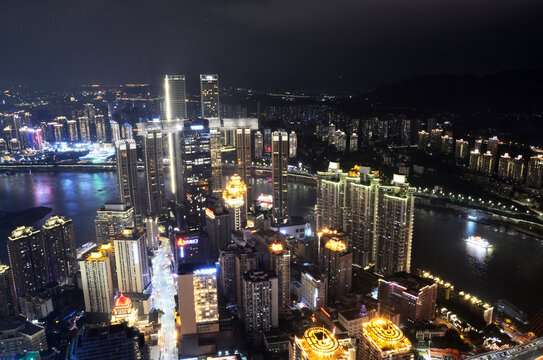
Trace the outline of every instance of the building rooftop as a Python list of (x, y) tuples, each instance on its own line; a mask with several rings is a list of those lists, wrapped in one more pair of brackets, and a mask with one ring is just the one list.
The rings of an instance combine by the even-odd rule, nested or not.
[(425, 287), (435, 284), (434, 280), (417, 276), (416, 275), (404, 272), (401, 272), (387, 278), (386, 281), (394, 282), (406, 288), (408, 292), (416, 294)]
[(340, 315), (344, 317), (347, 321), (350, 321), (362, 318), (362, 316), (360, 312), (360, 309), (350, 309), (348, 310), (340, 311), (339, 314)]
[(295, 337), (294, 340), (303, 353), (305, 358), (310, 359), (322, 359), (333, 360), (348, 359), (348, 355), (344, 348), (339, 343), (336, 337), (327, 329), (323, 327), (313, 327), (306, 330), (301, 338)]
[(411, 343), (404, 335), (400, 328), (391, 321), (386, 319), (379, 318), (370, 321), (363, 324), (363, 334), (370, 340), (372, 344), (383, 352), (390, 353), (399, 353), (409, 351), (411, 350)]

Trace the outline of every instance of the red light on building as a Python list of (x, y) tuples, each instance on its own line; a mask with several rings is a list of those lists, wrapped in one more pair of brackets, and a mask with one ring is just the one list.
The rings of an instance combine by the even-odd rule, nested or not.
[(184, 238), (180, 237), (181, 238), (178, 238), (177, 242), (177, 246), (184, 247), (186, 244), (186, 242)]

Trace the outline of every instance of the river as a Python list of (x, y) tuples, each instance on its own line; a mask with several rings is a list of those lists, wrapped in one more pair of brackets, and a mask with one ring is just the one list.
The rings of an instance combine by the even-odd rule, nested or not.
[[(454, 284), (458, 290), (465, 290), (486, 301), (492, 302), (504, 297), (530, 314), (543, 307), (543, 245), (541, 241), (510, 229), (471, 222), (452, 213), (429, 209), (416, 209), (412, 259), (413, 267), (427, 270)], [(52, 173), (44, 172), (28, 173), (24, 172), (8, 175), (0, 172), (0, 212), (22, 211), (35, 206), (44, 206), (52, 209), (51, 214), (65, 215), (73, 220), (78, 246), (94, 239), (94, 219), (98, 208), (108, 201), (116, 201), (117, 193), (115, 172), (86, 173), (76, 171)], [(316, 190), (314, 186), (290, 182), (289, 187), (289, 210), (291, 215), (314, 216)], [(493, 245), (493, 249), (483, 253), (462, 240), (469, 235), (479, 235), (485, 237)], [(0, 228), (0, 261), (7, 263), (6, 239), (13, 228)], [(266, 179), (254, 179), (253, 184), (253, 196), (263, 193), (270, 193), (270, 185)], [(41, 225), (45, 218), (36, 224)]]

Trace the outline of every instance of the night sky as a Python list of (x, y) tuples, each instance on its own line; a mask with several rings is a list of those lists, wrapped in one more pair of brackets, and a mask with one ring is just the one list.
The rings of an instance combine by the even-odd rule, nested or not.
[(85, 0), (0, 0), (0, 86), (18, 84), (41, 86), (97, 83), (112, 84), (123, 82), (158, 82), (162, 74), (170, 72), (186, 74), (194, 82), (199, 73), (219, 73), (222, 85), (266, 88), (319, 89), (365, 89), (422, 74), (461, 73), (485, 74), (507, 69), (531, 69), (540, 67), (543, 62), (543, 0), (234, 0)]

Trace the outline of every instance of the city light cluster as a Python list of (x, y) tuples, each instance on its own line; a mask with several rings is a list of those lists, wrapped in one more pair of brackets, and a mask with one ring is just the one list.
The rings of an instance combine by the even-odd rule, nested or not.
[(325, 245), (325, 247), (333, 251), (337, 252), (341, 252), (346, 251), (347, 247), (347, 246), (344, 241), (332, 239), (328, 241), (327, 241)]
[(411, 343), (404, 335), (398, 326), (388, 319), (378, 318), (363, 324), (363, 332), (381, 351), (390, 352), (396, 352), (411, 351)]
[(311, 359), (347, 359), (348, 355), (344, 348), (339, 343), (336, 337), (328, 329), (321, 327), (312, 327), (305, 331), (302, 338), (295, 337), (295, 341), (304, 354), (304, 358)]
[(241, 176), (237, 175), (232, 176), (231, 180), (227, 183), (223, 192), (223, 198), (227, 206), (232, 207), (239, 207), (243, 206), (245, 197), (247, 190), (247, 186), (241, 180)]

